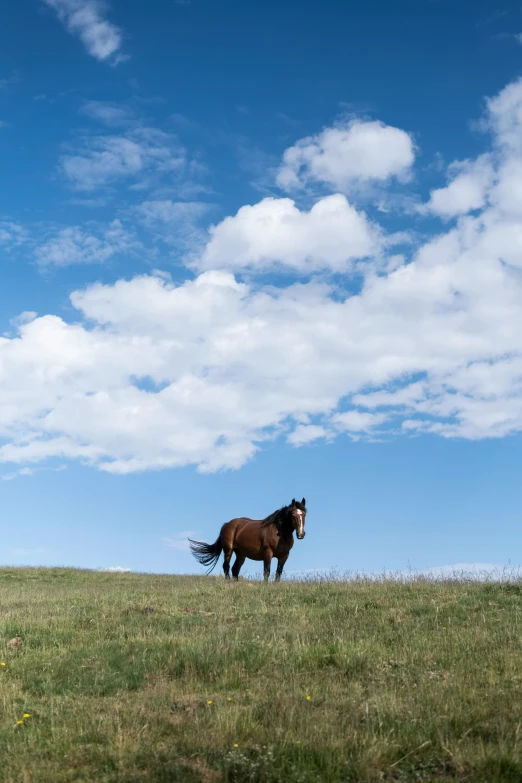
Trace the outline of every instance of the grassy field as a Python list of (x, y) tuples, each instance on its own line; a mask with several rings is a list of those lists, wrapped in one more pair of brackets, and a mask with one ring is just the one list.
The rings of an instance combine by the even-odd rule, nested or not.
[[(246, 581), (226, 584), (222, 578), (93, 573), (62, 569), (5, 569), (0, 569), (0, 700), (0, 780), (12, 783), (94, 782), (291, 783), (354, 781), (522, 781), (522, 583), (430, 582), (290, 582), (266, 585)], [(7, 646), (16, 635), (23, 639), (19, 646)]]

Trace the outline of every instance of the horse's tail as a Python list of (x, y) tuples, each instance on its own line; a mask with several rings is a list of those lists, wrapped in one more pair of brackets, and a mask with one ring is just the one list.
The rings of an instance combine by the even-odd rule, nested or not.
[(221, 537), (220, 535), (214, 544), (207, 544), (203, 542), (194, 541), (189, 538), (189, 545), (192, 553), (197, 560), (203, 565), (208, 567), (207, 574), (211, 573), (218, 561), (223, 549), (221, 541)]

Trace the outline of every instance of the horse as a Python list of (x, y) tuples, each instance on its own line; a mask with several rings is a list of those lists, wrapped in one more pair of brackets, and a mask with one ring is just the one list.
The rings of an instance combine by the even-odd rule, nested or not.
[(303, 539), (305, 535), (306, 504), (304, 497), (300, 503), (293, 498), (291, 504), (281, 508), (262, 520), (254, 520), (243, 517), (233, 519), (222, 526), (219, 536), (213, 545), (189, 539), (189, 545), (193, 555), (203, 565), (209, 567), (208, 574), (214, 569), (222, 552), (224, 552), (223, 570), (226, 579), (230, 579), (230, 562), (233, 552), (236, 556), (232, 569), (233, 579), (237, 581), (246, 558), (264, 563), (264, 582), (269, 580), (272, 557), (276, 557), (278, 561), (275, 580), (279, 582), (284, 567), (294, 543), (293, 533), (296, 532), (298, 539)]

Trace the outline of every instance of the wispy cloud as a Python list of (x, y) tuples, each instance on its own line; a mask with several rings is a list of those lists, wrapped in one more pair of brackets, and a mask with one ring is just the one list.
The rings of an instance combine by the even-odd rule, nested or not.
[(152, 200), (143, 202), (139, 206), (135, 208), (135, 212), (143, 223), (144, 225), (151, 226), (158, 224), (177, 224), (183, 222), (192, 221), (203, 216), (209, 208), (210, 205), (202, 202), (174, 202), (171, 200)]
[(143, 247), (133, 234), (125, 229), (119, 220), (115, 220), (101, 230), (95, 223), (88, 224), (86, 228), (74, 226), (63, 229), (36, 248), (34, 255), (39, 266), (67, 266), (75, 264), (81, 264), (104, 263), (118, 253), (131, 251)]
[(130, 214), (145, 228), (152, 233), (154, 242), (163, 242), (170, 247), (187, 254), (195, 254), (204, 247), (206, 232), (202, 226), (202, 220), (207, 214), (212, 205), (207, 203), (186, 201), (173, 201), (165, 198), (164, 200), (151, 200), (143, 202), (130, 210)]
[(183, 531), (172, 537), (163, 537), (162, 540), (168, 549), (170, 548), (182, 551), (189, 551), (190, 547), (189, 546), (188, 538), (193, 538), (197, 535), (197, 531)]
[(128, 124), (133, 118), (133, 112), (126, 106), (115, 103), (103, 101), (88, 101), (80, 108), (80, 113), (109, 127), (115, 127)]
[[(61, 465), (55, 468), (47, 467), (24, 467), (15, 471), (0, 476), (0, 480), (5, 481), (10, 481), (20, 477), (29, 476), (29, 477), (43, 471), (60, 472), (67, 469), (67, 465)], [(27, 315), (36, 315), (35, 313)]]
[(100, 135), (83, 137), (79, 148), (71, 154), (63, 155), (60, 162), (62, 172), (73, 188), (80, 191), (90, 191), (113, 184), (119, 181), (138, 180), (131, 186), (136, 189), (147, 187), (156, 178), (164, 174), (170, 175), (184, 171), (186, 159), (186, 152), (172, 135), (153, 128), (142, 127), (133, 129), (124, 135)]
[(1, 476), (1, 480), (6, 481), (10, 481), (18, 477), (23, 476), (31, 476), (35, 473), (35, 469), (27, 467), (25, 467), (10, 473)]
[(0, 78), (0, 90), (8, 87), (19, 82), (20, 80), (20, 76), (17, 71), (12, 71), (11, 75), (7, 77)]
[(25, 228), (14, 222), (7, 220), (0, 220), (0, 244), (8, 249), (11, 249), (22, 244), (28, 240), (28, 234)]
[(499, 11), (483, 18), (478, 20), (475, 24), (476, 27), (487, 26), (495, 23), (508, 16), (508, 11)]
[(59, 18), (69, 33), (80, 38), (89, 54), (101, 61), (109, 61), (114, 65), (129, 58), (121, 53), (123, 35), (120, 29), (105, 18), (107, 7), (103, 0), (42, 0), (49, 6), (55, 10)]

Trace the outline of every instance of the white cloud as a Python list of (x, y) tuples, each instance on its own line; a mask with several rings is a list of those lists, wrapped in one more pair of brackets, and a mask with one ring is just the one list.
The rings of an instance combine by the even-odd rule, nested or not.
[(172, 537), (163, 537), (162, 540), (166, 546), (166, 547), (181, 551), (190, 551), (188, 538), (194, 539), (197, 535), (197, 531), (183, 531)]
[(10, 473), (4, 474), (1, 476), (1, 480), (6, 481), (10, 481), (21, 476), (30, 476), (34, 475), (34, 468), (25, 467)]
[(466, 161), (452, 166), (449, 171), (455, 175), (447, 187), (431, 190), (430, 199), (427, 205), (422, 210), (447, 218), (465, 214), (471, 211), (480, 209), (484, 207), (487, 193), (492, 184), (494, 176), (494, 170), (488, 155), (484, 155), (474, 161)]
[(184, 171), (186, 160), (186, 152), (172, 136), (157, 129), (141, 127), (130, 130), (127, 134), (110, 136), (105, 135), (84, 137), (81, 146), (75, 153), (62, 156), (60, 163), (62, 173), (76, 190), (91, 191), (114, 183), (121, 180), (138, 179), (138, 187), (146, 187), (150, 176), (168, 175), (170, 177), (177, 172)]
[(371, 414), (338, 407), (341, 400), (357, 392), (358, 409), (365, 405), (365, 390), (386, 390), (387, 384), (407, 381), (409, 375), (425, 374), (424, 387), (396, 401), (393, 417), (416, 414), (426, 429), (448, 436), (479, 437), (501, 435), (522, 428), (522, 337), (515, 326), (522, 318), (522, 283), (494, 257), (476, 263), (456, 230), (422, 247), (415, 261), (384, 276), (369, 276), (361, 294), (339, 298), (335, 289), (315, 283), (265, 290), (240, 284), (227, 272), (209, 272), (175, 287), (162, 277), (139, 277), (110, 286), (96, 285), (74, 294), (71, 301), (87, 323), (67, 324), (55, 316), (44, 316), (20, 325), (18, 338), (0, 340), (1, 391), (0, 430), (6, 442), (0, 449), (0, 460), (28, 464), (53, 456), (77, 458), (115, 473), (196, 463), (204, 471), (244, 465), (266, 438), (283, 431), (297, 442), (302, 436), (303, 414), (324, 417), (320, 425), (331, 434), (340, 430), (362, 434), (387, 424), (382, 409)]
[(394, 391), (381, 391), (353, 396), (353, 403), (356, 405), (363, 405), (367, 408), (384, 407), (399, 407), (413, 405), (424, 399), (427, 393), (427, 387), (425, 382), (415, 382)]
[(235, 216), (226, 218), (218, 225), (210, 228), (211, 238), (198, 264), (202, 269), (228, 269), (259, 268), (264, 269), (276, 266), (289, 267), (296, 271), (305, 272), (319, 269), (348, 270), (355, 259), (361, 259), (377, 253), (379, 246), (379, 232), (364, 215), (349, 204), (345, 196), (338, 194), (325, 197), (316, 202), (309, 211), (301, 211), (291, 199), (266, 198), (256, 205), (242, 207)]
[(323, 426), (315, 425), (298, 424), (290, 434), (287, 439), (293, 446), (300, 446), (328, 437), (328, 431)]
[(386, 415), (382, 414), (375, 414), (354, 410), (334, 415), (331, 420), (334, 426), (340, 429), (348, 432), (361, 433), (368, 433), (383, 423), (386, 419)]
[(155, 241), (159, 240), (174, 248), (188, 258), (188, 254), (194, 254), (205, 245), (206, 234), (201, 226), (202, 217), (208, 212), (210, 205), (202, 202), (173, 201), (168, 199), (162, 200), (148, 200), (131, 209), (130, 213), (140, 224), (151, 232)]
[(104, 263), (118, 253), (131, 251), (142, 247), (133, 235), (124, 228), (119, 220), (115, 220), (96, 235), (96, 225), (90, 225), (87, 230), (76, 226), (63, 229), (36, 248), (34, 252), (35, 259), (40, 266), (65, 266), (77, 264)]
[(0, 245), (3, 246), (9, 250), (21, 245), (27, 241), (28, 237), (26, 229), (20, 225), (11, 221), (5, 220), (0, 220)]
[[(387, 258), (378, 266), (369, 265), (361, 289), (348, 295), (333, 284), (316, 281), (277, 287), (240, 283), (224, 269), (266, 269), (278, 262), (300, 274), (305, 269), (350, 270), (350, 259), (388, 250), (382, 235), (339, 194), (321, 199), (308, 213), (287, 199), (266, 199), (215, 226), (200, 264), (209, 270), (174, 286), (165, 275), (143, 276), (106, 285), (94, 285), (73, 293), (74, 323), (67, 323), (56, 315), (27, 316), (16, 321), (16, 337), (0, 337), (0, 461), (27, 467), (55, 456), (76, 459), (115, 473), (195, 464), (202, 471), (241, 467), (267, 439), (283, 436), (295, 445), (337, 437), (375, 437), (377, 433), (418, 432), (471, 439), (502, 436), (522, 430), (522, 198), (512, 178), (522, 167), (522, 81), (490, 101), (486, 122), (494, 138), (487, 159), (493, 171), (480, 206), (417, 247), (409, 258)], [(172, 201), (149, 201), (141, 205), (141, 220), (168, 223), (180, 213)], [(473, 172), (486, 158), (465, 164)]]
[(126, 125), (133, 119), (133, 113), (128, 107), (114, 103), (103, 101), (93, 101), (86, 101), (79, 111), (84, 115), (109, 127), (114, 127)]
[(61, 465), (55, 468), (49, 467), (24, 467), (15, 471), (1, 475), (0, 479), (4, 481), (11, 481), (20, 477), (31, 477), (42, 471), (61, 472), (67, 469), (67, 465)]
[(122, 40), (122, 33), (120, 29), (105, 18), (106, 4), (103, 0), (43, 0), (46, 4), (55, 10), (60, 20), (71, 34), (79, 37), (90, 55), (101, 61), (110, 60), (114, 65), (127, 58), (121, 54)]
[(497, 96), (487, 100), (487, 118), (484, 124), (493, 131), (496, 143), (501, 150), (518, 154), (522, 153), (522, 140), (520, 132), (522, 128), (522, 77), (507, 85)]
[(135, 210), (135, 212), (143, 223), (150, 227), (162, 224), (178, 226), (181, 223), (192, 222), (194, 219), (202, 217), (208, 208), (208, 204), (201, 202), (176, 202), (167, 199), (165, 200), (150, 200), (142, 202)]
[(370, 181), (383, 182), (393, 177), (406, 178), (414, 161), (415, 151), (413, 140), (409, 134), (402, 130), (377, 121), (354, 120), (334, 127), (324, 129), (320, 134), (302, 139), (284, 152), (282, 164), (277, 174), (277, 185), (286, 190), (301, 188), (309, 182), (323, 183), (339, 191), (345, 191), (353, 184)]

